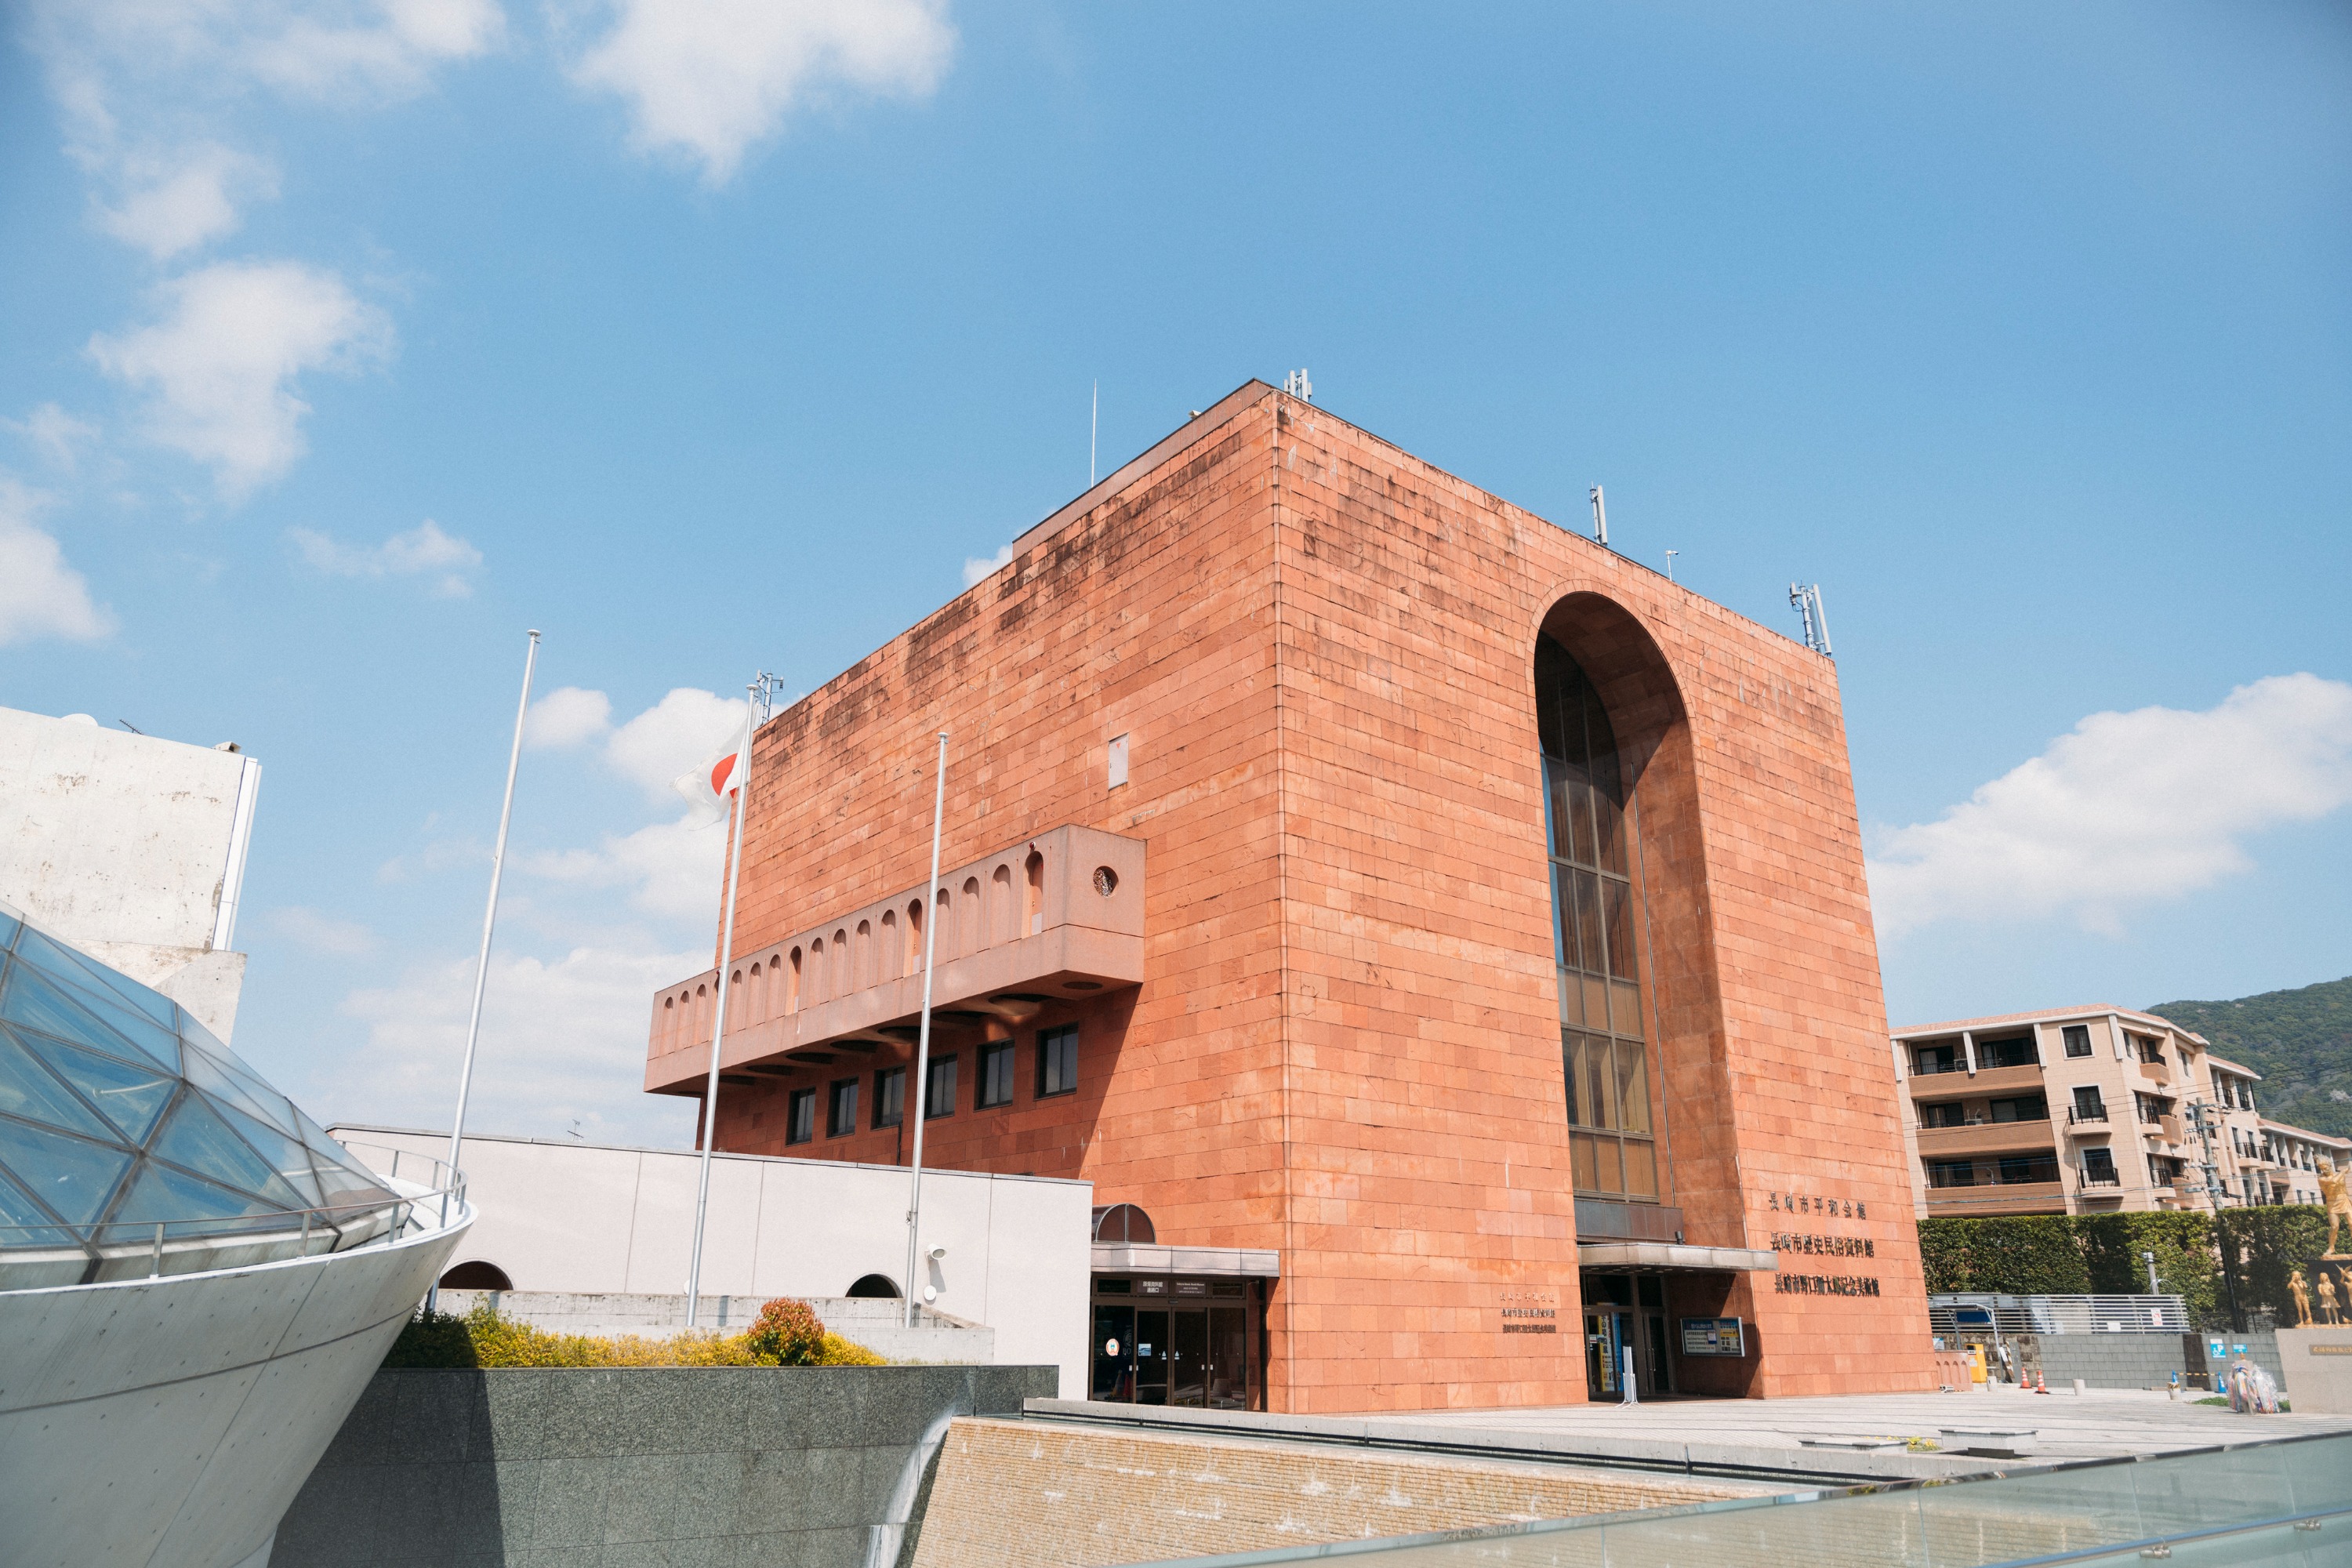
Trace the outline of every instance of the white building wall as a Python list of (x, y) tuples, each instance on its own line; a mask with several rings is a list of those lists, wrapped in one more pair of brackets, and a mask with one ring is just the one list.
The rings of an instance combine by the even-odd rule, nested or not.
[(260, 767), (243, 754), (99, 726), (86, 718), (58, 719), (0, 707), (0, 900), (15, 906), (52, 934), (178, 1001), (225, 1042), (232, 1035), (246, 956), (231, 950)]
[[(693, 1152), (469, 1135), (461, 1159), (478, 1220), (450, 1262), (484, 1261), (503, 1269), (518, 1291), (684, 1295), (689, 1271), (698, 1156)], [(1093, 1185), (1084, 1181), (928, 1170), (923, 1180), (923, 1250), (944, 1246), (946, 1258), (926, 1262), (914, 1291), (936, 1290), (928, 1305), (993, 1329), (998, 1363), (1060, 1366), (1064, 1397), (1083, 1397), (1086, 1373)], [(865, 1274), (881, 1274), (905, 1289), (908, 1173), (903, 1167), (723, 1153), (714, 1155), (702, 1283), (704, 1295), (840, 1297)], [(446, 1154), (446, 1134), (338, 1123), (334, 1135), (439, 1158)]]

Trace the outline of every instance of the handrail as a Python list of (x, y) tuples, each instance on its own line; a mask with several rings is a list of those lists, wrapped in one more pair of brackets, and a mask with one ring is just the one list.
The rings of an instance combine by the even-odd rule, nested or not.
[[(167, 1221), (110, 1220), (0, 1225), (0, 1253), (63, 1250), (68, 1245), (103, 1258), (124, 1258), (147, 1248), (154, 1260), (150, 1278), (159, 1275), (166, 1244), (252, 1244), (300, 1228), (302, 1255), (310, 1255), (313, 1235), (320, 1231), (333, 1238), (325, 1250), (331, 1253), (401, 1238), (420, 1224), (419, 1210), (437, 1208), (445, 1224), (447, 1200), (465, 1201), (467, 1177), (440, 1159), (390, 1146), (343, 1142), (345, 1150), (367, 1149), (392, 1156), (392, 1171), (369, 1173), (400, 1182), (402, 1160), (423, 1163), (433, 1184), (406, 1196), (386, 1186), (381, 1197), (348, 1203), (215, 1215), (189, 1215)], [(343, 1226), (350, 1219), (365, 1219), (390, 1212), (394, 1221), (387, 1232), (372, 1232), (348, 1242)]]

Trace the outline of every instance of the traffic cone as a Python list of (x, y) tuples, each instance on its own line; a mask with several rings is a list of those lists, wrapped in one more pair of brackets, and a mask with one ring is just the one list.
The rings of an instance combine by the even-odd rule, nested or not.
[(2037, 1368), (2037, 1386), (2035, 1390), (2037, 1394), (2046, 1395), (2049, 1392), (2046, 1382), (2046, 1376), (2041, 1370)]

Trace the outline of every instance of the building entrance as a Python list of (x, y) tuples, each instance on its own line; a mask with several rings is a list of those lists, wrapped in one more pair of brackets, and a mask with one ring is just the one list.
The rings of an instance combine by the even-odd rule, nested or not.
[(1588, 1393), (1591, 1400), (1621, 1400), (1629, 1349), (1637, 1396), (1675, 1393), (1674, 1359), (1662, 1276), (1654, 1274), (1602, 1274), (1588, 1272), (1582, 1276)]
[(1097, 1279), (1093, 1301), (1090, 1397), (1104, 1401), (1214, 1409), (1263, 1409), (1263, 1372), (1258, 1363), (1263, 1339), (1263, 1299), (1253, 1281)]

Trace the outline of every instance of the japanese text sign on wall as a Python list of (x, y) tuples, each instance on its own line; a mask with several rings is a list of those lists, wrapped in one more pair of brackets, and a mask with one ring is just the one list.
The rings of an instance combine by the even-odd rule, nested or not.
[(1684, 1355), (1738, 1356), (1745, 1355), (1743, 1321), (1736, 1318), (1683, 1318), (1681, 1321)]

